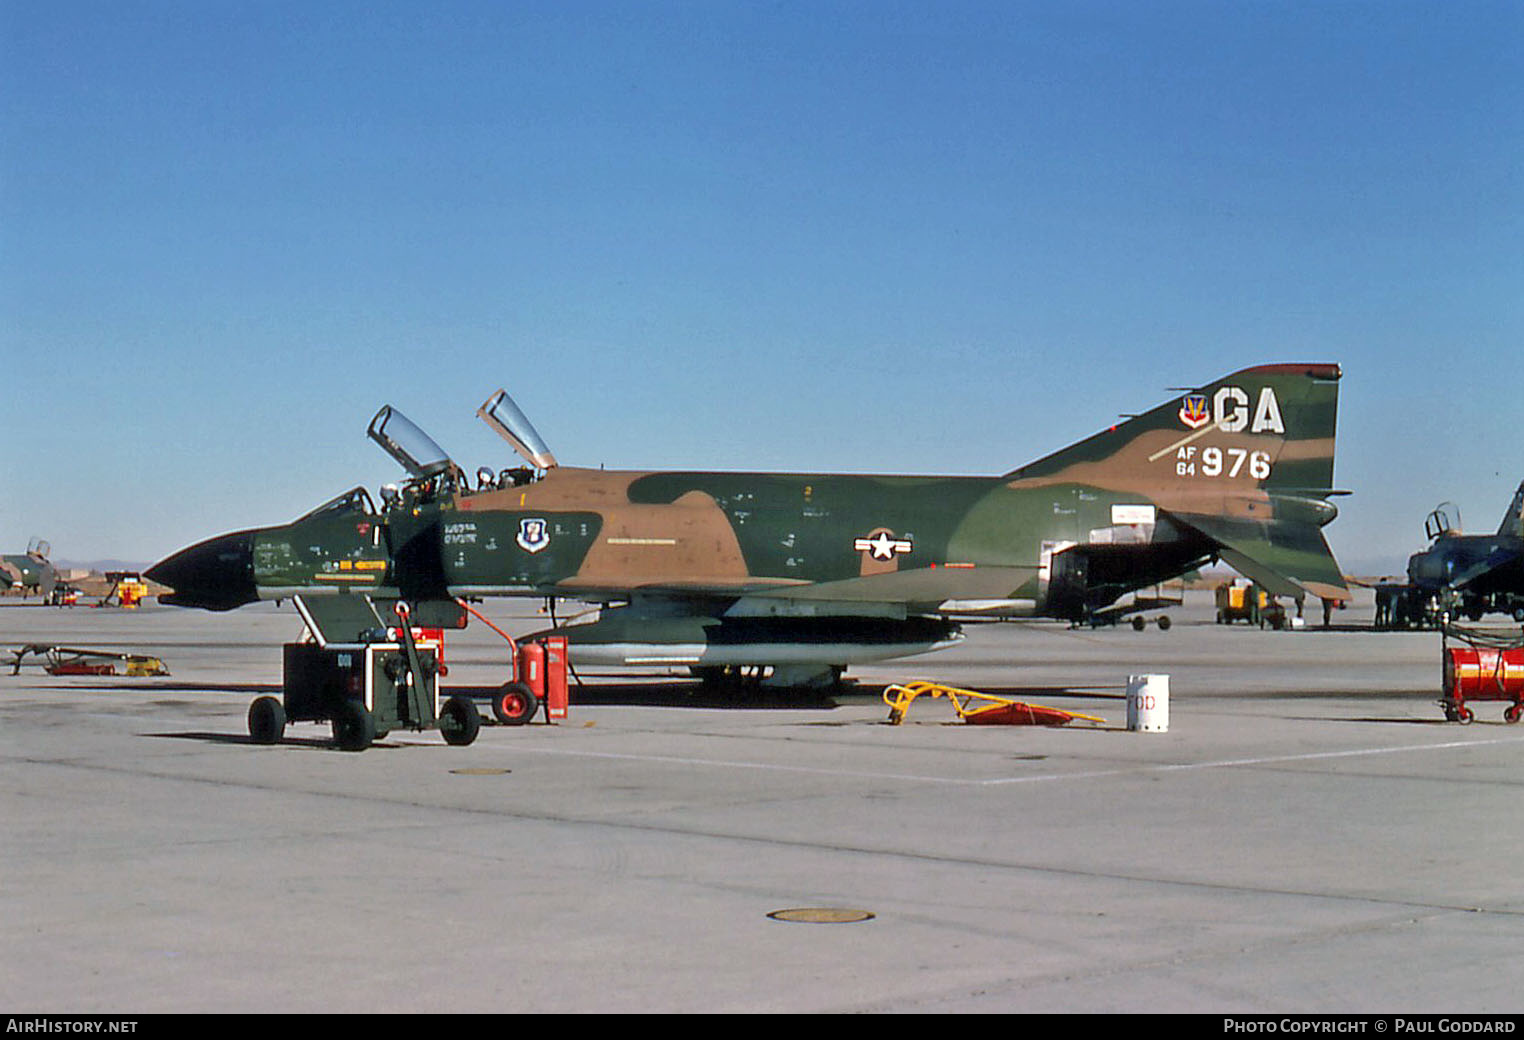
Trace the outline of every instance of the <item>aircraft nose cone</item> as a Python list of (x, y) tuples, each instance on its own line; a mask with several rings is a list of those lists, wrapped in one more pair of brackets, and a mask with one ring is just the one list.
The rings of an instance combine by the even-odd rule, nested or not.
[(170, 587), (174, 593), (159, 598), (161, 603), (220, 611), (230, 610), (258, 599), (254, 578), (252, 547), (254, 531), (245, 531), (213, 538), (182, 550), (149, 568), (144, 574), (151, 580)]

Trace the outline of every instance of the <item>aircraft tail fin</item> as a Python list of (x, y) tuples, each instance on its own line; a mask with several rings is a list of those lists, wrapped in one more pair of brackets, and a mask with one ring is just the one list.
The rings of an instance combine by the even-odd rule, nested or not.
[(1524, 537), (1524, 482), (1521, 482), (1510, 505), (1504, 515), (1497, 534), (1503, 536)]
[(1291, 489), (1314, 494), (1332, 490), (1339, 370), (1337, 364), (1265, 364), (1225, 376), (1078, 443), (1006, 474), (1008, 480), (1060, 479), (1109, 486), (1122, 484), (1192, 492), (1242, 488)]
[(1345, 599), (1350, 594), (1320, 529), (1338, 512), (1331, 504), (1339, 372), (1336, 364), (1267, 364), (1242, 370), (1200, 387), (1112, 428), (1012, 472), (1006, 479), (1024, 484), (1071, 483), (1134, 494), (1158, 507), (1177, 523), (1193, 529), (1215, 546), (1220, 558), (1277, 594), (1301, 599), (1309, 593), (1328, 599)]

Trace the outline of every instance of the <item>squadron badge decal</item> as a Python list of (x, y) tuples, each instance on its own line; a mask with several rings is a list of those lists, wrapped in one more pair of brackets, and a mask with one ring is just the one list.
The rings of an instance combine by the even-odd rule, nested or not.
[(1180, 419), (1184, 425), (1192, 429), (1197, 429), (1211, 421), (1206, 394), (1190, 394), (1185, 397), (1178, 413)]
[(545, 549), (551, 542), (547, 521), (542, 518), (523, 518), (520, 522), (520, 527), (516, 539), (518, 546), (530, 553), (537, 553)]

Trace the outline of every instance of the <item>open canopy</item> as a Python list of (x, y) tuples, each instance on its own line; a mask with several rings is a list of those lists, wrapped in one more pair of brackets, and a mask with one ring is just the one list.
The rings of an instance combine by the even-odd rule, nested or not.
[(478, 410), (477, 415), (533, 466), (541, 470), (554, 468), (557, 464), (548, 446), (529, 420), (504, 389), (500, 389)]
[(404, 415), (387, 404), (373, 418), (366, 434), (410, 473), (413, 478), (422, 479), (453, 471), (456, 467), (441, 447)]

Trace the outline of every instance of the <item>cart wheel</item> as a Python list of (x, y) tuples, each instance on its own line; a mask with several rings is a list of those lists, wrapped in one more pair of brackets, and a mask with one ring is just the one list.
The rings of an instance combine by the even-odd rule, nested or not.
[(345, 700), (332, 719), (332, 728), (334, 740), (341, 749), (348, 751), (362, 751), (369, 747), (375, 738), (376, 728), (373, 714), (358, 701)]
[(464, 746), (472, 744), (479, 733), (481, 722), (480, 714), (474, 702), (464, 695), (458, 694), (449, 698), (443, 706), (439, 720), (439, 727), (446, 743), (455, 746)]
[(1146, 619), (1141, 616), (1135, 616), (1132, 620), (1131, 624), (1135, 631), (1143, 631), (1146, 626)]
[(508, 682), (501, 687), (493, 702), (493, 712), (499, 723), (507, 725), (525, 725), (532, 719), (539, 707), (539, 702), (533, 691), (525, 684), (516, 682)]
[(280, 701), (271, 696), (261, 696), (253, 701), (248, 712), (248, 727), (250, 735), (254, 742), (260, 744), (276, 744), (282, 739), (286, 721), (284, 708)]
[(1462, 724), (1470, 724), (1474, 719), (1474, 714), (1470, 709), (1463, 706), (1457, 707), (1457, 715), (1458, 721)]
[(1157, 625), (1161, 631), (1165, 631), (1169, 630), (1172, 624), (1171, 618), (1167, 615), (1162, 615), (1157, 618)]
[(1505, 721), (1510, 724), (1517, 723), (1521, 717), (1521, 713), (1524, 713), (1524, 705), (1516, 703), (1505, 709), (1503, 716)]

